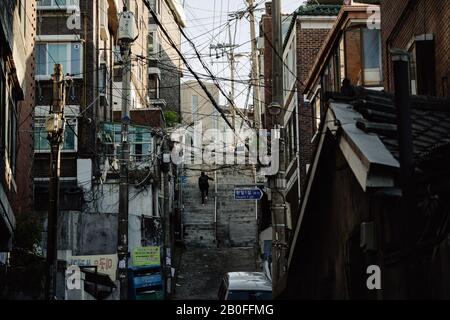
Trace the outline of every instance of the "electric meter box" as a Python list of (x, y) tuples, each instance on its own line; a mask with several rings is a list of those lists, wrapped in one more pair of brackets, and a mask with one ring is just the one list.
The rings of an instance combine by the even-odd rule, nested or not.
[(119, 23), (118, 38), (119, 42), (133, 42), (136, 38), (138, 34), (137, 31), (136, 21), (135, 18), (134, 13), (130, 11), (125, 11), (127, 12), (122, 12), (119, 19)]

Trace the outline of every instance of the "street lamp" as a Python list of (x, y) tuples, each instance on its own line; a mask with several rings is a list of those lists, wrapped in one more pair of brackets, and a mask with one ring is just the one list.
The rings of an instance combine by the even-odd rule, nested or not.
[(279, 116), (282, 110), (281, 105), (277, 102), (273, 102), (268, 106), (268, 110), (271, 115), (275, 117)]

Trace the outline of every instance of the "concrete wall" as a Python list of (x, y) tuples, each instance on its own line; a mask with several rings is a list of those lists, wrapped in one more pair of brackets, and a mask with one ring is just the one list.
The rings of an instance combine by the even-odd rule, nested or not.
[[(234, 200), (234, 190), (236, 185), (254, 183), (254, 178), (252, 168), (244, 166), (217, 170), (215, 175), (213, 167), (197, 166), (190, 166), (186, 169), (186, 173), (188, 183), (183, 186), (183, 203), (184, 207), (183, 218), (183, 223), (185, 227), (185, 232), (184, 236), (186, 244), (196, 246), (214, 246), (251, 247), (257, 244), (256, 202), (254, 201), (238, 201)], [(207, 175), (216, 181), (210, 181), (209, 197), (204, 207), (201, 203), (201, 195), (198, 185), (198, 180), (201, 170), (205, 170)], [(215, 210), (215, 184), (217, 184), (217, 235), (215, 228), (214, 220)]]
[[(193, 123), (192, 107), (193, 103), (192, 96), (198, 96), (198, 104), (197, 121), (202, 121), (202, 125), (204, 130), (210, 129), (214, 128), (214, 123), (220, 116), (216, 114), (214, 106), (196, 80), (184, 82), (181, 86), (181, 115), (183, 124), (189, 124)], [(215, 101), (219, 104), (220, 95), (219, 90), (213, 83), (208, 83), (204, 82), (205, 86), (212, 95)]]

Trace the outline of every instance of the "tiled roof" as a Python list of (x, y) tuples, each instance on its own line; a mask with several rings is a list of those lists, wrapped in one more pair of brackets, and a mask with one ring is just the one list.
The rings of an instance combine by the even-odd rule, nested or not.
[[(414, 156), (416, 164), (436, 160), (439, 155), (445, 150), (450, 150), (450, 99), (420, 96), (411, 96), (412, 130), (414, 149)], [(397, 133), (397, 115), (393, 95), (385, 92), (381, 92), (362, 88), (355, 88), (355, 95), (351, 98), (346, 97), (339, 93), (328, 93), (328, 98), (337, 102), (344, 102), (353, 106), (353, 109), (358, 112), (361, 118), (355, 118), (355, 126), (367, 134), (376, 134), (388, 150), (398, 161), (399, 157), (399, 149)], [(446, 152), (448, 161), (450, 152)]]
[(302, 5), (304, 6), (300, 6), (296, 11), (296, 14), (300, 16), (337, 16), (339, 13), (341, 6), (342, 5)]

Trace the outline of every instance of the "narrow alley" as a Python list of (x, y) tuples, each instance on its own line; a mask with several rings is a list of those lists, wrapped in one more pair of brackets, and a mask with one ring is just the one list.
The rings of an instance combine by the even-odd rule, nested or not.
[[(227, 169), (211, 168), (191, 165), (186, 168), (186, 182), (183, 186), (183, 196), (184, 212), (183, 216), (184, 234), (184, 248), (179, 248), (176, 260), (178, 271), (176, 277), (175, 293), (172, 298), (176, 300), (193, 299), (201, 299), (212, 300), (216, 299), (221, 279), (225, 273), (240, 271), (260, 271), (256, 250), (257, 236), (256, 205), (254, 201), (238, 201), (234, 199), (234, 187), (241, 185), (251, 184), (254, 179), (252, 169), (248, 167)], [(198, 180), (201, 170), (205, 170), (207, 175), (213, 179), (210, 183), (209, 197), (203, 206), (201, 202), (201, 195), (198, 185)]]
[(248, 247), (221, 248), (209, 247), (190, 247), (187, 249), (182, 250), (176, 281), (175, 293), (172, 298), (174, 300), (216, 300), (221, 279), (224, 274), (231, 271), (257, 271), (254, 248)]

